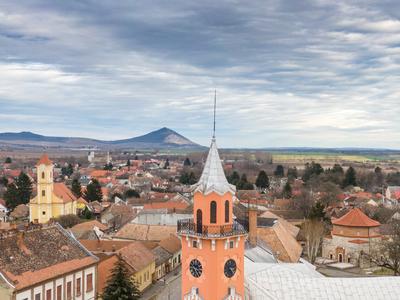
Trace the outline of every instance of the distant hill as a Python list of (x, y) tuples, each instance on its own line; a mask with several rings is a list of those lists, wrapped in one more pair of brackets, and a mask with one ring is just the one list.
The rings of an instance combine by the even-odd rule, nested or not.
[(96, 148), (137, 148), (141, 149), (146, 148), (154, 148), (158, 149), (169, 148), (201, 148), (202, 146), (195, 143), (171, 129), (165, 127), (141, 136), (135, 137), (129, 139), (110, 141), (106, 141), (87, 138), (71, 137), (55, 137), (45, 136), (29, 132), (24, 132), (14, 133), (8, 132), (4, 133), (0, 133), (0, 145), (31, 147), (44, 147), (67, 148), (98, 147)]

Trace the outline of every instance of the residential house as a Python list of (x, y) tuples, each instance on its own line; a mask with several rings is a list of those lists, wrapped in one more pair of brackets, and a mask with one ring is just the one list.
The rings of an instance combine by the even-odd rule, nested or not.
[(123, 202), (113, 203), (106, 209), (102, 212), (100, 217), (101, 223), (106, 224), (110, 229), (117, 230), (127, 223), (131, 221), (136, 215), (136, 210), (132, 206), (128, 205)]
[(86, 249), (58, 224), (43, 226), (36, 225), (22, 231), (15, 230), (6, 232), (0, 234), (0, 300), (31, 300), (48, 299), (67, 300), (71, 299), (80, 300), (95, 299), (97, 292), (97, 267), (98, 259)]
[(400, 200), (400, 186), (388, 186), (386, 190), (386, 198), (387, 198), (391, 200)]
[(153, 279), (153, 275), (155, 271), (155, 258), (152, 252), (145, 247), (143, 243), (139, 242), (133, 242), (117, 251), (117, 252), (128, 266), (133, 280), (135, 281), (140, 292), (142, 292), (152, 284)]
[(105, 231), (109, 228), (105, 225), (96, 220), (92, 220), (92, 221), (83, 222), (76, 225), (71, 228), (70, 230), (76, 239), (91, 240), (95, 240), (101, 238)]
[(181, 240), (174, 234), (170, 234), (170, 236), (164, 239), (159, 242), (159, 246), (166, 250), (167, 251), (171, 254), (171, 256), (168, 262), (168, 267), (166, 271), (167, 272), (169, 272), (177, 268), (181, 263)]
[(157, 246), (151, 250), (155, 258), (155, 270), (153, 276), (153, 281), (159, 280), (160, 279), (166, 275), (170, 270), (169, 269), (169, 262), (172, 257), (172, 254), (170, 253), (162, 247), (161, 246)]
[(2, 199), (0, 199), (0, 222), (7, 222), (8, 219), (8, 215), (9, 211), (4, 200)]

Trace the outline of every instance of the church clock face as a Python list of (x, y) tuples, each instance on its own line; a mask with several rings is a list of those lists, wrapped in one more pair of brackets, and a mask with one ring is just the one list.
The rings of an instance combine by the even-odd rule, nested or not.
[(226, 261), (224, 268), (224, 273), (227, 278), (229, 278), (233, 277), (236, 272), (236, 268), (237, 270), (236, 262), (232, 259), (230, 259)]
[(192, 275), (193, 276), (197, 278), (201, 276), (202, 272), (202, 265), (200, 261), (196, 259), (193, 259), (190, 263), (190, 271)]

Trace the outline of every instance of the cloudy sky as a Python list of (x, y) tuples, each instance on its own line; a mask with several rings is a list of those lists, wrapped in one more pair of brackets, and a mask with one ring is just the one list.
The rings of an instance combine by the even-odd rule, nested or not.
[(69, 1), (0, 0), (0, 131), (27, 131), (56, 136), (79, 136), (107, 139), (127, 138), (166, 126), (199, 143), (208, 144), (211, 135), (213, 91), (217, 87), (218, 99), (217, 135), (221, 147), (268, 147), (291, 146), (346, 147), (377, 147), (400, 148), (400, 1), (342, 1), (338, 0), (286, 1), (174, 1), (110, 1), (89, 0)]

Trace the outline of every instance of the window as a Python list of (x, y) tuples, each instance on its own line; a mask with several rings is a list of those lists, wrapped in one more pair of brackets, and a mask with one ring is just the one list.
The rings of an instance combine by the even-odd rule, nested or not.
[(225, 202), (225, 222), (229, 222), (229, 202), (227, 199)]
[(332, 260), (333, 259), (333, 255), (331, 253), (330, 255), (330, 259)]
[(39, 293), (35, 294), (35, 300), (41, 300), (41, 295), (42, 294)]
[(45, 190), (42, 190), (42, 197), (46, 196), (45, 195)]
[(349, 263), (351, 262), (351, 258), (349, 256), (347, 259), (348, 264)]
[(45, 177), (45, 172), (42, 172), (41, 176), (43, 180)]
[(215, 201), (211, 201), (210, 206), (210, 223), (216, 223), (217, 221), (217, 203)]
[(72, 298), (72, 283), (70, 280), (68, 283), (67, 281), (67, 286), (66, 290), (67, 288), (66, 294), (67, 300), (71, 300)]
[(42, 211), (42, 215), (46, 215), (46, 212), (44, 211)]
[(87, 274), (86, 279), (86, 292), (89, 292), (93, 290), (93, 274)]
[(62, 300), (62, 287), (60, 284), (58, 287), (57, 285), (56, 292), (56, 299), (58, 300)]
[(229, 244), (229, 248), (234, 248), (234, 241), (230, 241)]
[(198, 248), (198, 245), (196, 240), (195, 240), (192, 242), (193, 248)]
[(181, 263), (181, 255), (179, 253), (178, 258), (178, 263)]
[(76, 281), (76, 295), (79, 296), (81, 295), (81, 278), (77, 278)]
[(52, 290), (50, 289), (49, 288), (46, 292), (46, 300), (51, 300), (52, 298)]

